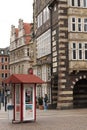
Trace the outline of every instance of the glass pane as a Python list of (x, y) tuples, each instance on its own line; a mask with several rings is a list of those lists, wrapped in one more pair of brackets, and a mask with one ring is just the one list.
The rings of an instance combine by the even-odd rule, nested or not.
[(82, 50), (79, 50), (79, 59), (82, 59)]
[(73, 24), (72, 27), (72, 31), (75, 31), (75, 24)]
[(85, 23), (84, 27), (84, 31), (87, 31), (87, 25)]
[(87, 0), (84, 0), (84, 7), (87, 7)]
[(73, 48), (76, 48), (76, 45), (77, 44), (73, 43)]
[(84, 19), (84, 23), (87, 23), (87, 19)]
[(72, 6), (76, 5), (75, 4), (74, 0), (72, 0)]
[(85, 48), (87, 49), (87, 44), (85, 44)]
[(20, 104), (20, 87), (18, 85), (16, 88), (16, 104)]
[(81, 24), (78, 24), (78, 31), (81, 31)]
[(80, 0), (78, 0), (78, 6), (80, 6)]
[(75, 18), (72, 18), (72, 22), (75, 22)]
[(87, 59), (87, 50), (85, 50), (85, 59)]
[(82, 48), (82, 45), (83, 44), (79, 43), (79, 48)]
[(73, 50), (73, 59), (76, 59), (76, 52), (77, 51)]
[(31, 104), (33, 100), (33, 88), (31, 86), (29, 89), (28, 87), (25, 91), (25, 103), (28, 104), (30, 103)]

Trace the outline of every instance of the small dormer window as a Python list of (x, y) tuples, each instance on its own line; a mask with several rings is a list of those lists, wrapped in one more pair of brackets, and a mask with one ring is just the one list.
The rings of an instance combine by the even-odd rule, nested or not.
[(1, 50), (1, 54), (4, 54), (4, 52), (5, 51)]

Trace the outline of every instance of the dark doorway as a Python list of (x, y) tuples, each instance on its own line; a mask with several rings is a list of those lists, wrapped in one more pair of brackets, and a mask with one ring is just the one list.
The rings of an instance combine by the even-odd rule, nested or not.
[(87, 80), (85, 79), (81, 79), (83, 80), (79, 80), (75, 85), (73, 91), (73, 107), (76, 108), (87, 108)]

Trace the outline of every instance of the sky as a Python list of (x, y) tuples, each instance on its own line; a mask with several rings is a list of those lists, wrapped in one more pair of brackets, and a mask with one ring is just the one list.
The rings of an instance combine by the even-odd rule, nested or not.
[(33, 0), (1, 0), (0, 7), (0, 48), (4, 48), (9, 46), (10, 44), (10, 37), (11, 29), (11, 25), (13, 25), (18, 28), (18, 23), (19, 19), (24, 19), (22, 20), (26, 23), (30, 23), (33, 22)]

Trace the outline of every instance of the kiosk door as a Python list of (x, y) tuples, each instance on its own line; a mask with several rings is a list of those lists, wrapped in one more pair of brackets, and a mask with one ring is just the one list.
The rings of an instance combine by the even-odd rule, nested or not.
[(24, 88), (24, 110), (23, 108), (24, 112), (23, 111), (24, 115), (23, 117), (24, 119), (22, 120), (34, 120), (34, 86), (35, 85), (31, 84), (26, 85), (25, 83)]

